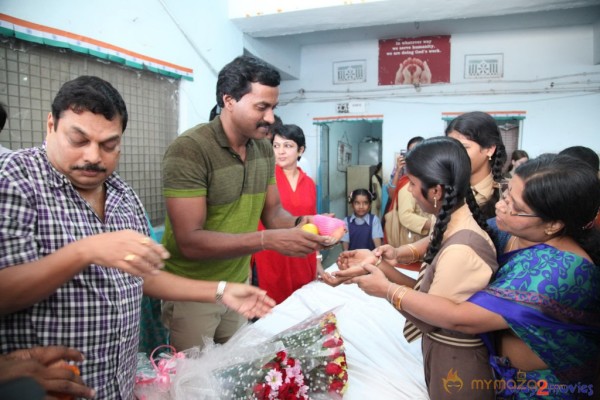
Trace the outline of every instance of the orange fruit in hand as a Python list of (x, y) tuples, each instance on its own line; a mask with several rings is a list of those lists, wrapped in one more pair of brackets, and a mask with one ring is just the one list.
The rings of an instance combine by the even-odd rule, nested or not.
[[(75, 375), (80, 376), (80, 372), (79, 368), (75, 365), (66, 363), (65, 361), (62, 361), (57, 364), (58, 367), (66, 369), (71, 370)], [(59, 400), (74, 400), (75, 398), (74, 396), (66, 394), (54, 394), (55, 397)]]
[(307, 223), (300, 228), (304, 230), (304, 231), (318, 235), (319, 233), (317, 226), (311, 223)]
[(80, 376), (80, 372), (79, 368), (75, 365), (71, 364), (67, 364), (60, 367), (62, 367), (71, 370), (75, 375)]

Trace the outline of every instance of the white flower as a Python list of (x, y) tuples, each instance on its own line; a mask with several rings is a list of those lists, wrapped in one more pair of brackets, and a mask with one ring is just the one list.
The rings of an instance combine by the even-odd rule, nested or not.
[(278, 390), (278, 389), (282, 384), (282, 373), (273, 369), (269, 371), (265, 377), (265, 379), (266, 383), (270, 386), (272, 390)]

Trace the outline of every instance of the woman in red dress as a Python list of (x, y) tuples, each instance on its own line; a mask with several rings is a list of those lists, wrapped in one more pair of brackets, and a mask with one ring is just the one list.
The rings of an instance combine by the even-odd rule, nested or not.
[[(293, 215), (316, 215), (316, 187), (314, 182), (303, 170), (298, 167), (298, 162), (305, 150), (305, 139), (302, 129), (295, 125), (282, 124), (275, 127), (272, 142), (276, 161), (275, 174), (282, 207)], [(292, 294), (295, 290), (316, 279), (317, 275), (317, 257), (315, 252), (305, 257), (289, 257), (271, 250), (264, 250), (255, 254), (254, 258), (259, 287), (265, 289), (269, 295), (279, 304)], [(261, 223), (258, 230), (264, 229)], [(319, 269), (322, 269), (319, 261)]]

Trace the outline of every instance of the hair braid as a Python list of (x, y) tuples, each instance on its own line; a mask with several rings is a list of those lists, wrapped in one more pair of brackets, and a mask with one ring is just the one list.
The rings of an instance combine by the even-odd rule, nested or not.
[[(500, 182), (504, 179), (503, 174), (503, 168), (506, 158), (506, 153), (504, 144), (500, 143), (496, 145), (496, 150), (492, 156), (491, 167), (491, 172), (493, 176), (493, 180), (496, 182)], [(500, 195), (499, 191), (494, 190), (491, 197), (483, 204), (480, 207), (483, 218), (493, 218), (495, 215), (495, 205), (500, 199)]]
[(496, 149), (492, 157), (491, 170), (493, 177), (494, 181), (499, 182), (504, 179), (503, 174), (504, 165), (507, 159), (507, 155), (505, 147), (503, 143), (496, 143)]
[(487, 219), (485, 215), (483, 214), (481, 209), (478, 205), (472, 191), (470, 190), (466, 193), (465, 200), (474, 218), (480, 227), (485, 230), (492, 239), (493, 241), (495, 238), (495, 233), (487, 223), (486, 221)]
[(432, 262), (440, 248), (443, 240), (443, 235), (446, 230), (452, 214), (457, 202), (457, 193), (454, 186), (446, 185), (448, 186), (444, 186), (444, 197), (442, 201), (441, 208), (434, 226), (432, 237), (426, 253), (423, 260), (428, 264)]

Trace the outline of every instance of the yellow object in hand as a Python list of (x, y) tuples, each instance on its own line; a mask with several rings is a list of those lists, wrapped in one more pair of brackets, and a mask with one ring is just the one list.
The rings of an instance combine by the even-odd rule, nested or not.
[(316, 225), (311, 223), (307, 223), (301, 227), (304, 231), (318, 235), (319, 233), (319, 231)]

